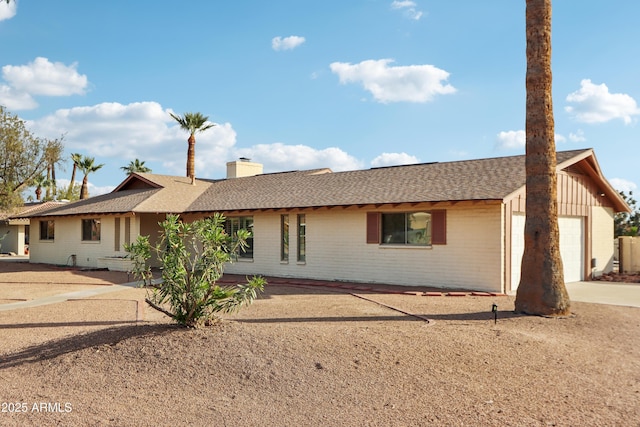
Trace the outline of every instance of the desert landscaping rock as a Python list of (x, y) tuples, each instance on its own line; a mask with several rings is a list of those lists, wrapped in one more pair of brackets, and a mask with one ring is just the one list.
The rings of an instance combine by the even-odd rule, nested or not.
[[(268, 285), (264, 294), (251, 306), (212, 327), (192, 330), (175, 327), (162, 315), (143, 304), (145, 289), (128, 288), (100, 295), (35, 307), (0, 312), (0, 410), (0, 426), (214, 426), (334, 426), (357, 425), (380, 426), (470, 425), (487, 426), (572, 426), (637, 425), (640, 418), (640, 308), (574, 302), (572, 318), (552, 319), (515, 315), (512, 296), (418, 297), (414, 295), (317, 286)], [(0, 303), (66, 292), (73, 286), (86, 289), (127, 282), (124, 273), (57, 270), (37, 265), (0, 263)], [(494, 302), (499, 306), (497, 325), (491, 310)]]

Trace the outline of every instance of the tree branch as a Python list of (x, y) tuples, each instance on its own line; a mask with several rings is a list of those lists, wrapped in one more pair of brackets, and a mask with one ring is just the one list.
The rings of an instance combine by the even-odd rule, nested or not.
[(175, 320), (176, 320), (176, 315), (166, 310), (152, 302), (149, 298), (145, 298), (145, 302), (151, 306), (151, 307)]

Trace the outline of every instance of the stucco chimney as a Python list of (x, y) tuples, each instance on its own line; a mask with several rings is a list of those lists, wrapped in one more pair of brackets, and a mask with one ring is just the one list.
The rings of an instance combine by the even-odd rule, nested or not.
[(251, 162), (251, 160), (247, 158), (242, 157), (238, 160), (227, 163), (227, 179), (236, 178), (252, 176), (258, 175), (263, 173), (263, 164)]

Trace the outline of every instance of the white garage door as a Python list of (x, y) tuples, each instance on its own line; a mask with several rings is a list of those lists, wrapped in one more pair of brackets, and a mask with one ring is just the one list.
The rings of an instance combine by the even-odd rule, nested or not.
[(511, 288), (514, 292), (516, 290), (520, 281), (521, 267), (521, 263), (524, 250), (524, 239), (525, 215), (521, 214), (514, 214), (512, 217), (512, 262), (511, 271), (512, 275), (511, 280)]
[(564, 268), (564, 278), (565, 282), (574, 282), (583, 280), (584, 246), (584, 229), (582, 217), (558, 217), (560, 236), (560, 250)]
[[(583, 280), (584, 247), (584, 229), (582, 217), (558, 217), (560, 236), (560, 249), (564, 270), (564, 276), (565, 282), (573, 282)], [(511, 270), (512, 274), (511, 281), (512, 285), (511, 289), (516, 290), (520, 280), (521, 262), (524, 249), (524, 235), (525, 215), (521, 214), (514, 214), (512, 217), (512, 265)]]

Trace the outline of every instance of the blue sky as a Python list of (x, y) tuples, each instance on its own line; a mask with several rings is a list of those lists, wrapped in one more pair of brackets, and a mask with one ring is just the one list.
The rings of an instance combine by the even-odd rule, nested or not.
[[(111, 1), (51, 0), (19, 0), (8, 5), (0, 1), (0, 104), (27, 121), (34, 134), (48, 139), (63, 136), (67, 153), (77, 152), (94, 157), (106, 166), (90, 176), (91, 196), (109, 191), (126, 177), (120, 168), (138, 157), (156, 173), (184, 175), (188, 135), (178, 127), (168, 113), (202, 112), (217, 126), (196, 136), (196, 177), (223, 178), (226, 163), (243, 156), (264, 164), (265, 172), (327, 167), (337, 171), (395, 164), (493, 157), (524, 153), (525, 89), (525, 0), (395, 1), (391, 0), (245, 1), (194, 0), (187, 3), (164, 0)], [(553, 6), (553, 43), (554, 107), (558, 150), (593, 147), (606, 177), (620, 190), (636, 190), (640, 182), (637, 154), (640, 89), (640, 2), (634, 0), (573, 2), (556, 0)], [(70, 177), (71, 163), (57, 176), (62, 184)]]

